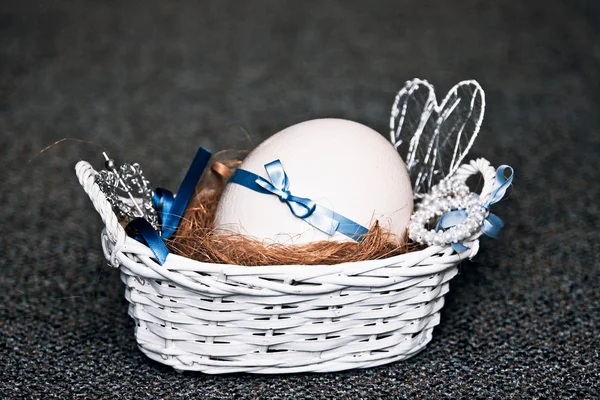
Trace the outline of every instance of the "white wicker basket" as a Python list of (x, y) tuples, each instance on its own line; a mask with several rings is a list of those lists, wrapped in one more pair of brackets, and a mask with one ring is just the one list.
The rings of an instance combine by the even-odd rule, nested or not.
[[(458, 255), (450, 246), (432, 246), (420, 251), (378, 260), (322, 266), (299, 265), (255, 267), (204, 263), (170, 254), (162, 267), (154, 261), (152, 251), (145, 245), (127, 236), (104, 195), (95, 182), (96, 172), (87, 162), (81, 161), (75, 166), (78, 179), (103, 220), (102, 244), (105, 256), (111, 265), (121, 270), (121, 278), (126, 286), (125, 296), (130, 303), (129, 314), (136, 322), (135, 334), (139, 347), (148, 357), (179, 370), (193, 370), (211, 374), (236, 372), (265, 373), (327, 372), (376, 366), (408, 358), (419, 352), (432, 339), (432, 330), (440, 322), (440, 312), (451, 280), (457, 273), (457, 264), (466, 258), (471, 258), (477, 253), (479, 232), (464, 242), (470, 249)], [(460, 167), (455, 175), (465, 179), (480, 172), (485, 180), (481, 195), (485, 200), (491, 192), (496, 173), (486, 160), (480, 159)]]

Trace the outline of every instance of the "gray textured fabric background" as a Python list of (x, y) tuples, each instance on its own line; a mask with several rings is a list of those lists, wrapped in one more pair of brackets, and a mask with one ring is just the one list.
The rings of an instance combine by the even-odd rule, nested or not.
[[(300, 1), (133, 2), (129, 1), (2, 1), (0, 5), (0, 227), (0, 398), (10, 398), (408, 398), (593, 398), (598, 395), (600, 360), (599, 173), (600, 7), (593, 1)], [(427, 349), (412, 359), (379, 368), (320, 375), (269, 376), (180, 374), (149, 360), (137, 350), (118, 272), (105, 265), (99, 242), (101, 222), (75, 178), (73, 167), (80, 158), (102, 166), (99, 150), (92, 145), (67, 142), (33, 158), (45, 146), (65, 136), (101, 143), (119, 161), (140, 161), (153, 184), (176, 189), (198, 145), (210, 148), (251, 147), (284, 127), (315, 117), (340, 117), (362, 122), (386, 134), (392, 97), (406, 79), (424, 77), (435, 85), (441, 97), (458, 80), (476, 78), (487, 91), (487, 115), (472, 156), (486, 156), (495, 166), (506, 162), (516, 169), (515, 189), (510, 199), (494, 207), (507, 224), (499, 240), (484, 239), (476, 261), (462, 265), (461, 274), (453, 280), (440, 325)]]

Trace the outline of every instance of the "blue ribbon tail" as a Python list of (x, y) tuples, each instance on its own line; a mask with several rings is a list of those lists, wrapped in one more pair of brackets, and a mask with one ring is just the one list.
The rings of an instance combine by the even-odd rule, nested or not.
[(170, 213), (170, 210), (174, 202), (175, 195), (170, 191), (166, 189), (160, 188), (156, 188), (153, 193), (152, 200), (155, 209), (159, 211), (159, 216), (161, 220), (163, 219), (162, 214), (166, 214)]
[(369, 231), (367, 228), (337, 213), (333, 212), (333, 217), (339, 224), (336, 231), (346, 236), (355, 241), (360, 242), (364, 241), (364, 237)]
[(504, 225), (503, 220), (494, 214), (490, 213), (486, 219), (485, 219), (481, 228), (482, 232), (486, 235), (492, 238), (497, 238), (500, 232)]
[(163, 265), (164, 264), (169, 253), (168, 249), (164, 243), (163, 240), (149, 222), (143, 218), (136, 218), (129, 223), (126, 228), (129, 235), (140, 241), (145, 242), (154, 254), (159, 265)]
[[(507, 190), (513, 182), (514, 174), (513, 168), (507, 165), (501, 165), (496, 171), (496, 180), (489, 199), (484, 206), (488, 209), (491, 205), (500, 201), (504, 196)], [(508, 177), (505, 176), (505, 171), (509, 171)]]
[(325, 233), (330, 236), (334, 235), (338, 228), (340, 223), (334, 219), (333, 212), (323, 207), (316, 205), (313, 213), (306, 217), (302, 218), (305, 221), (317, 229)]
[(161, 238), (168, 239), (176, 230), (188, 204), (194, 192), (195, 188), (203, 173), (211, 157), (211, 153), (207, 150), (201, 147), (197, 152), (190, 167), (175, 196), (165, 189), (158, 189), (154, 192), (160, 191), (162, 195), (162, 208), (160, 209), (162, 233)]
[(470, 248), (466, 246), (461, 243), (456, 242), (452, 242), (454, 243), (451, 243), (451, 247), (457, 252), (460, 253), (465, 251), (469, 249)]

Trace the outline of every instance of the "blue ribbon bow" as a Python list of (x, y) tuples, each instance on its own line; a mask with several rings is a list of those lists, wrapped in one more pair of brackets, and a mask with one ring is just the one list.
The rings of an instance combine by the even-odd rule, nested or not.
[[(507, 165), (502, 165), (496, 171), (496, 178), (489, 200), (483, 206), (487, 211), (494, 204), (501, 200), (512, 183), (514, 174), (513, 168)], [(468, 215), (465, 209), (461, 209), (448, 212), (441, 216), (436, 226), (436, 231), (445, 230), (462, 223), (467, 219)], [(481, 232), (492, 238), (497, 238), (504, 224), (501, 218), (490, 212), (481, 226)], [(458, 252), (462, 252), (468, 249), (468, 247), (460, 243), (455, 242), (451, 244), (454, 250)], [(506, 170), (510, 171), (508, 177), (504, 176)]]
[(133, 220), (126, 227), (127, 232), (137, 240), (144, 242), (148, 245), (156, 257), (159, 264), (163, 265), (169, 252), (163, 241), (167, 239), (175, 232), (178, 226), (196, 186), (202, 175), (210, 159), (211, 152), (201, 147), (198, 150), (182, 182), (176, 195), (170, 191), (162, 188), (157, 188), (154, 192), (152, 200), (155, 207), (157, 209), (161, 226), (161, 234), (159, 234), (146, 219), (140, 217)]
[[(264, 179), (257, 179), (255, 183), (262, 187), (266, 190), (278, 196), (280, 200), (288, 205), (293, 214), (299, 218), (308, 218), (314, 213), (316, 206), (315, 202), (309, 199), (295, 196), (292, 195), (289, 190), (289, 180), (280, 161), (277, 160), (265, 165), (265, 169), (269, 177), (271, 182)], [(338, 224), (335, 220), (333, 226), (333, 233)]]
[(289, 189), (289, 179), (279, 159), (269, 163), (264, 166), (269, 179), (269, 181), (251, 172), (238, 168), (229, 180), (230, 183), (235, 183), (260, 193), (267, 194), (274, 194), (283, 202), (287, 204), (293, 214), (297, 217), (302, 219), (317, 229), (331, 236), (337, 232), (341, 233), (356, 241), (361, 241), (363, 236), (369, 231), (357, 223), (334, 212), (314, 202), (313, 200), (292, 195)]

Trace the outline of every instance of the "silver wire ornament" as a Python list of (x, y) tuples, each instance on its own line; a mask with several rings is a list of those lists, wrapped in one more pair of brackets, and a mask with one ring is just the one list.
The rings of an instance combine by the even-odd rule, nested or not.
[(145, 178), (138, 163), (130, 164), (123, 164), (117, 169), (113, 160), (109, 158), (107, 154), (103, 153), (106, 163), (106, 169), (99, 172), (96, 178), (97, 183), (111, 205), (117, 217), (127, 223), (136, 218), (141, 217), (145, 218), (155, 229), (158, 229), (158, 216), (155, 208), (152, 202), (152, 188), (149, 181)]
[(391, 110), (390, 125), (390, 138), (392, 143), (404, 158), (412, 183), (415, 198), (420, 198), (430, 191), (431, 187), (443, 179), (451, 176), (459, 167), (472, 146), (479, 132), (485, 112), (485, 94), (478, 82), (471, 80), (460, 82), (451, 89), (442, 102), (438, 104), (433, 86), (424, 80), (415, 79), (406, 82), (403, 88), (397, 94)]

